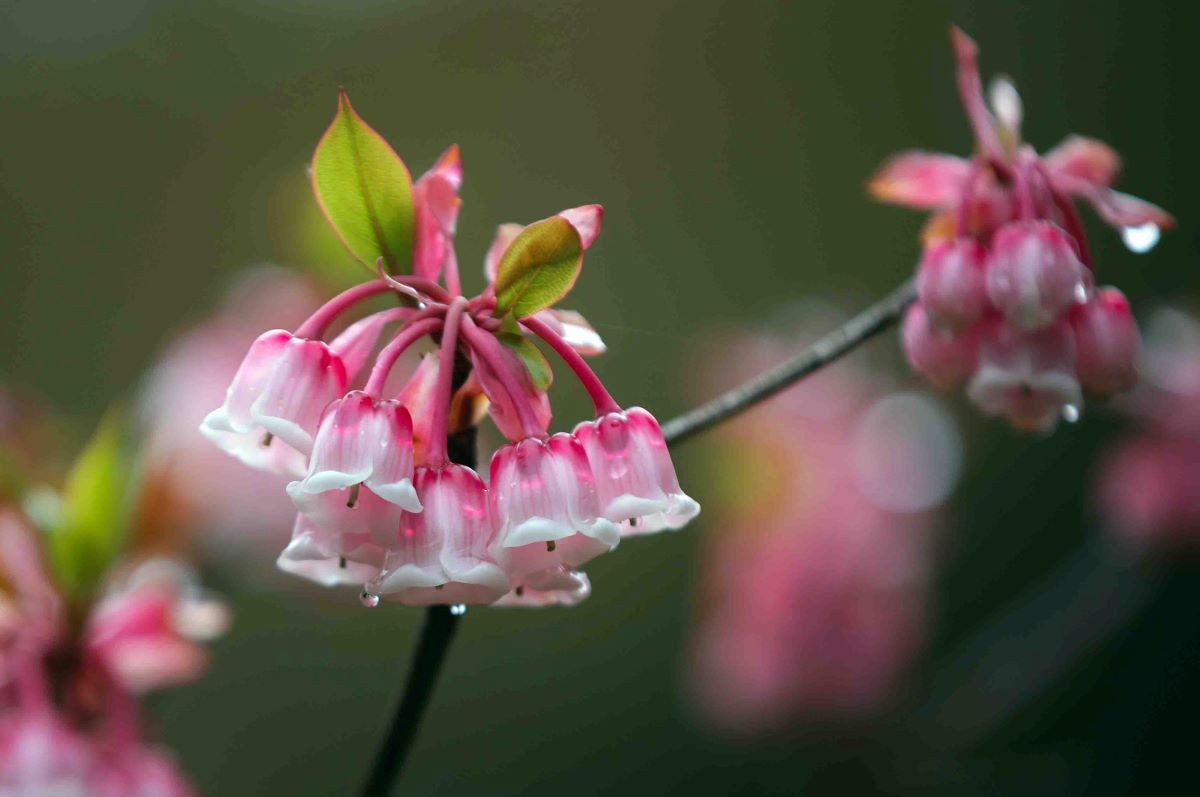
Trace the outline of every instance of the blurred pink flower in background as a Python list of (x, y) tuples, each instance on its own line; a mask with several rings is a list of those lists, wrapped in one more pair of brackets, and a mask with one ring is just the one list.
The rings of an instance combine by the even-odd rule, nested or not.
[(0, 506), (0, 696), (0, 794), (29, 795), (76, 794), (97, 797), (172, 797), (193, 793), (166, 753), (146, 746), (141, 734), (136, 695), (147, 690), (194, 680), (206, 667), (207, 655), (201, 644), (224, 631), (229, 619), (224, 605), (199, 590), (186, 567), (163, 560), (149, 560), (111, 573), (101, 597), (91, 605), (76, 604), (72, 612), (45, 568), (38, 532), (17, 512)]
[[(910, 392), (882, 395), (862, 372), (842, 366), (824, 372), (733, 422), (714, 437), (711, 531), (700, 566), (700, 620), (695, 630), (687, 676), (691, 692), (705, 719), (721, 730), (740, 735), (772, 732), (808, 720), (864, 715), (884, 702), (925, 640), (932, 547), (938, 522), (934, 510), (952, 490), (961, 466), (961, 443), (954, 425), (933, 400)], [(787, 349), (758, 341), (739, 353), (739, 368), (780, 360)]]
[(1200, 543), (1200, 320), (1175, 309), (1159, 309), (1148, 322), (1140, 385), (1124, 404), (1136, 424), (1135, 430), (1112, 446), (1099, 461), (1095, 489), (1105, 525), (1124, 543), (1139, 549), (1151, 547), (1193, 547)]
[(173, 547), (178, 535), (201, 530), (205, 533), (192, 535), (201, 543), (233, 553), (249, 545), (272, 551), (286, 543), (296, 511), (282, 489), (288, 478), (244, 467), (197, 434), (197, 428), (214, 406), (222, 405), (226, 390), (250, 346), (264, 328), (296, 326), (319, 305), (318, 293), (309, 281), (293, 271), (269, 266), (249, 270), (237, 281), (215, 312), (177, 337), (153, 369), (142, 394), (141, 409), (145, 432), (144, 465), (145, 479), (137, 526), (140, 534)]

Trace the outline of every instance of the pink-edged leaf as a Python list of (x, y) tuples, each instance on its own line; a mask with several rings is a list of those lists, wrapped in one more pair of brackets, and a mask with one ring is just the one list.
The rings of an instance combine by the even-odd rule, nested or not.
[(580, 235), (575, 226), (560, 215), (531, 224), (519, 233), (501, 257), (497, 267), (495, 286), (498, 316), (510, 312), (517, 318), (525, 317), (551, 306), (565, 296), (574, 285), (583, 264), (583, 247)]
[(1098, 187), (1108, 188), (1114, 181), (1121, 168), (1121, 161), (1116, 152), (1104, 142), (1094, 139), (1072, 134), (1042, 157), (1043, 164), (1053, 177), (1064, 176)]
[(445, 151), (432, 168), (419, 179), (413, 189), (415, 220), (415, 236), (413, 262), (413, 275), (436, 281), (449, 260), (454, 257), (453, 242), (461, 200), (457, 194), (462, 182), (461, 159), (457, 145), (453, 145)]
[(413, 252), (414, 214), (411, 177), (406, 167), (387, 142), (354, 111), (345, 92), (341, 90), (335, 117), (316, 147), (311, 163), (311, 177), (314, 194), (324, 214), (339, 237), (355, 258), (371, 268), (381, 257), (393, 273), (410, 273)]
[(523, 225), (515, 223), (506, 223), (498, 226), (493, 239), (485, 256), (484, 269), (485, 278), (491, 283), (495, 281), (497, 269), (500, 259), (516, 237), (525, 229)]
[(894, 155), (885, 162), (868, 183), (868, 190), (873, 197), (882, 201), (919, 209), (932, 209), (950, 207), (960, 200), (965, 182), (971, 171), (970, 161), (954, 156), (917, 150), (909, 150)]
[(561, 211), (558, 215), (566, 220), (575, 227), (580, 237), (582, 248), (586, 250), (591, 247), (599, 234), (603, 216), (603, 207), (598, 204), (590, 204)]

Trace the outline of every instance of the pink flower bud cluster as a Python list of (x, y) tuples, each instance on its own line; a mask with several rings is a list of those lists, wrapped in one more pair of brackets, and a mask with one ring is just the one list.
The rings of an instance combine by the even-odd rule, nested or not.
[[(461, 294), (453, 241), (462, 173), (457, 149), (452, 148), (414, 185), (415, 218), (411, 276), (381, 275), (334, 298), (294, 331), (268, 330), (254, 342), (229, 386), (223, 404), (204, 419), (200, 429), (212, 442), (252, 467), (291, 476), (287, 491), (297, 510), (291, 541), (277, 560), (281, 569), (326, 585), (358, 584), (365, 606), (387, 599), (409, 605), (450, 604), (540, 605), (577, 603), (591, 591), (581, 567), (628, 536), (681, 527), (699, 512), (699, 506), (681, 490), (658, 422), (642, 408), (620, 409), (582, 357), (604, 351), (602, 340), (578, 314), (549, 308), (519, 317), (498, 309), (496, 267), (524, 227), (502, 225), (485, 261), (486, 290), (469, 300)], [(567, 433), (550, 434), (549, 382), (537, 379), (526, 358), (543, 356), (530, 338), (540, 339), (575, 374), (593, 401), (598, 416)], [(495, 452), (487, 471), (450, 454), (456, 446), (474, 447), (474, 425), (484, 407), (509, 443)], [(598, 236), (602, 212), (598, 204), (565, 210), (556, 217), (587, 250)], [(326, 341), (333, 319), (360, 302), (385, 293), (408, 304), (368, 315)], [(428, 337), (438, 344), (399, 382), (401, 354)], [(382, 349), (376, 343), (386, 326), (397, 328)]]
[(36, 531), (14, 510), (0, 508), (0, 582), (6, 585), (0, 605), (0, 794), (38, 795), (83, 794), (105, 797), (184, 797), (195, 793), (165, 751), (146, 745), (139, 727), (137, 696), (146, 691), (192, 680), (206, 667), (207, 655), (201, 643), (223, 632), (229, 618), (223, 605), (199, 591), (187, 570), (166, 560), (150, 560), (113, 579), (106, 593), (85, 611), (79, 627), (67, 615), (65, 601), (45, 569)]
[(952, 33), (963, 105), (976, 137), (978, 154), (969, 160), (917, 151), (901, 153), (887, 162), (873, 179), (870, 189), (879, 199), (936, 212), (925, 231), (925, 246), (916, 274), (918, 301), (906, 313), (901, 338), (911, 366), (942, 389), (965, 385), (969, 398), (989, 415), (1002, 416), (1019, 429), (1051, 431), (1060, 418), (1077, 419), (1085, 391), (1105, 395), (1131, 388), (1136, 379), (1140, 334), (1125, 297), (1116, 287), (1097, 288), (1084, 232), (1073, 203), (1079, 197), (1093, 205), (1105, 221), (1121, 230), (1129, 248), (1143, 252), (1154, 246), (1160, 230), (1174, 225), (1172, 217), (1157, 206), (1110, 189), (1120, 165), (1116, 154), (1101, 142), (1073, 136), (1043, 156), (1020, 140), (1021, 106), (1014, 87), (1003, 80), (994, 86), (991, 109), (983, 98), (974, 43), (956, 28)]

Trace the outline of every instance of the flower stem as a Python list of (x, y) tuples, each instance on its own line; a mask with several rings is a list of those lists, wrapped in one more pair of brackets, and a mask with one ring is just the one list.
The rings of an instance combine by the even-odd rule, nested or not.
[(748, 409), (847, 354), (859, 345), (897, 322), (916, 297), (915, 284), (910, 278), (887, 296), (827, 334), (786, 362), (663, 424), (662, 431), (668, 444), (678, 443)]
[(436, 330), (443, 323), (430, 312), (429, 316), (418, 315), (413, 317), (380, 352), (363, 391), (372, 397), (378, 397), (382, 391), (388, 375), (399, 357), (404, 351), (422, 337)]
[[(387, 797), (403, 768), (416, 737), (446, 656), (462, 616), (451, 611), (451, 606), (439, 605), (428, 608), (406, 682), (403, 695), (377, 751), (369, 774), (360, 793), (362, 797)], [(474, 468), (477, 464), (476, 427), (470, 426), (450, 436), (447, 442), (447, 451), (452, 462)], [(451, 390), (459, 388), (469, 369), (459, 353), (460, 362), (451, 370), (457, 375)]]
[(453, 301), (448, 311), (443, 330), (439, 359), (438, 380), (435, 393), (428, 448), (426, 458), (428, 466), (437, 467), (446, 464), (447, 460), (449, 406), (453, 397), (453, 376), (460, 328), (467, 301), (460, 297)]
[(545, 323), (533, 317), (522, 318), (520, 323), (547, 343), (572, 370), (593, 401), (597, 416), (620, 411), (620, 407), (615, 401), (594, 372), (579, 353), (575, 350)]
[(460, 616), (452, 613), (448, 605), (428, 607), (402, 699), (376, 755), (370, 774), (361, 792), (362, 797), (385, 797), (390, 794), (392, 785), (401, 772), (408, 753), (416, 737), (422, 716), (433, 692), (442, 664), (456, 631)]
[(373, 280), (350, 288), (332, 298), (310, 316), (294, 333), (298, 338), (319, 339), (324, 335), (329, 325), (343, 312), (358, 303), (372, 297), (393, 290), (388, 284), (380, 280)]

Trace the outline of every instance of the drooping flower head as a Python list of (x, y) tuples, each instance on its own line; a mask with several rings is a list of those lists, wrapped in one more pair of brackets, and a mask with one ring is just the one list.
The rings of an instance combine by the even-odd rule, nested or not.
[(204, 642), (223, 632), (229, 620), (225, 605), (200, 589), (191, 571), (179, 562), (134, 556), (127, 546), (122, 497), (129, 467), (118, 452), (118, 439), (111, 421), (106, 423), (73, 467), (61, 496), (43, 488), (22, 496), (29, 513), (0, 502), (0, 793), (27, 795), (71, 794), (185, 797), (194, 793), (166, 752), (145, 743), (138, 700), (142, 693), (194, 680), (208, 665)]
[[(312, 180), (315, 196), (332, 227), (351, 253), (375, 274), (329, 301), (293, 330), (265, 331), (252, 346), (219, 407), (201, 425), (206, 436), (250, 466), (292, 475), (287, 491), (298, 511), (291, 541), (277, 561), (283, 570), (330, 585), (360, 584), (364, 605), (393, 601), (414, 605), (469, 603), (515, 605), (572, 604), (586, 597), (591, 586), (579, 567), (615, 547), (623, 535), (682, 527), (700, 508), (681, 490), (660, 428), (648, 411), (620, 407), (582, 357), (604, 352), (604, 342), (580, 315), (554, 306), (570, 291), (601, 228), (600, 205), (575, 207), (529, 225), (502, 224), (484, 259), (485, 289), (473, 298), (463, 295), (454, 243), (463, 166), (456, 146), (448, 149), (429, 172), (415, 182), (389, 145), (358, 116), (342, 93), (336, 117), (313, 153)], [(595, 405), (596, 420), (580, 423), (573, 433), (550, 434), (552, 370), (537, 340), (576, 375)], [(486, 414), (508, 442), (493, 454), (486, 483), (475, 467), (474, 428)], [(397, 306), (368, 314), (327, 343), (332, 324), (353, 308), (382, 294), (394, 297)], [(402, 354), (429, 341), (436, 345), (396, 392), (393, 382)], [(382, 348), (375, 343), (390, 324), (398, 325)]]
[(1078, 418), (1084, 389), (1102, 395), (1130, 388), (1134, 383), (1139, 349), (1138, 332), (1125, 298), (1115, 287), (1097, 289), (1086, 237), (1074, 203), (1079, 198), (1091, 205), (1106, 223), (1118, 229), (1130, 250), (1147, 252), (1175, 220), (1160, 207), (1111, 189), (1120, 165), (1117, 154), (1100, 141), (1072, 135), (1048, 153), (1040, 154), (1021, 139), (1022, 103), (1012, 84), (1002, 78), (992, 85), (990, 104), (984, 98), (974, 42), (958, 29), (952, 29), (959, 93), (975, 138), (976, 154), (967, 159), (921, 151), (902, 152), (885, 163), (869, 184), (872, 194), (881, 200), (934, 212), (924, 231), (925, 248), (916, 272), (918, 302), (908, 310), (901, 338), (911, 366), (939, 387), (968, 386), (968, 396), (989, 415), (1001, 416), (1021, 429), (1049, 431), (1061, 417)]

